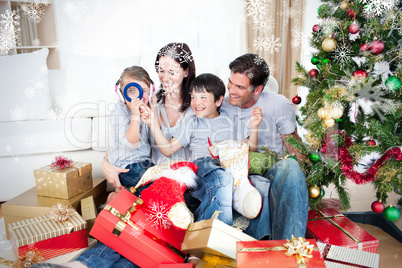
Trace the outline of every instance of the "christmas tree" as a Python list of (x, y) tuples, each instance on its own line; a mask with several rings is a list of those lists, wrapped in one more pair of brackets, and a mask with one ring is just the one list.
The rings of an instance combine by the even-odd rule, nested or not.
[[(305, 172), (310, 196), (310, 208), (318, 207), (322, 197), (322, 187), (333, 183), (338, 193), (342, 209), (346, 210), (351, 207), (348, 193), (344, 186), (345, 180), (353, 180), (356, 184), (373, 183), (377, 194), (377, 203), (373, 204), (375, 212), (382, 212), (376, 205), (386, 203), (389, 193), (395, 192), (399, 198), (397, 205), (402, 206), (402, 166), (402, 91), (401, 87), (402, 71), (402, 4), (400, 0), (321, 0), (322, 4), (318, 9), (317, 23), (312, 30), (311, 45), (315, 50), (310, 62), (317, 67), (307, 71), (299, 62), (295, 65), (300, 76), (291, 80), (295, 85), (307, 87), (310, 91), (301, 104), (298, 122), (307, 132), (303, 142), (289, 138), (289, 142), (307, 156), (305, 161), (298, 161)], [(385, 217), (391, 221), (400, 216), (397, 208), (392, 207), (392, 213)], [(300, 100), (297, 95), (293, 100), (296, 105)]]

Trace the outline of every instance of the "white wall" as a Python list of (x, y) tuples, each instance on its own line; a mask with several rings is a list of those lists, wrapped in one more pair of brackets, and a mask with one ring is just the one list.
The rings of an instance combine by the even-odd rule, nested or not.
[[(141, 55), (141, 65), (146, 68), (156, 82), (156, 74), (153, 67), (155, 58), (159, 49), (169, 42), (186, 42), (193, 52), (198, 74), (208, 72), (219, 74), (224, 70), (228, 69), (229, 62), (245, 52), (245, 27), (241, 0), (209, 0), (199, 1), (177, 0), (153, 0), (149, 1), (137, 0), (89, 0), (85, 1), (77, 0), (54, 0), (55, 4), (59, 44), (62, 62), (62, 66), (71, 53), (89, 56), (116, 58)], [(110, 70), (116, 73), (116, 81), (122, 70)], [(226, 73), (222, 79), (227, 79)]]

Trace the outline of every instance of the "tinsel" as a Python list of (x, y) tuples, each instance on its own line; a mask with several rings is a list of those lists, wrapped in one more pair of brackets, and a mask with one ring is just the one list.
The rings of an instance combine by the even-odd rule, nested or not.
[(64, 205), (60, 203), (57, 203), (57, 205), (53, 205), (49, 213), (49, 218), (53, 219), (53, 220), (58, 222), (60, 221), (64, 221), (68, 220), (70, 216), (74, 213), (75, 213), (75, 209), (70, 206)]
[[(352, 141), (350, 137), (346, 133), (342, 131), (336, 132), (344, 138), (344, 144), (338, 147), (339, 154), (339, 158), (341, 163), (341, 169), (346, 177), (352, 180), (357, 184), (362, 184), (370, 182), (375, 180), (375, 176), (380, 169), (385, 163), (388, 159), (393, 158), (398, 161), (402, 161), (402, 155), (401, 148), (395, 147), (388, 149), (380, 158), (376, 160), (370, 168), (364, 173), (360, 173), (354, 170), (353, 165), (352, 157), (349, 152), (348, 147), (352, 146)], [(323, 147), (324, 152), (328, 151), (328, 146)]]
[(67, 168), (71, 166), (73, 162), (74, 161), (66, 157), (62, 156), (56, 156), (54, 161), (51, 163), (51, 167), (54, 168), (58, 168), (62, 169)]
[(19, 258), (13, 265), (14, 268), (22, 268), (29, 267), (42, 262), (45, 260), (37, 249), (33, 249), (29, 251), (28, 251), (25, 256), (20, 256)]

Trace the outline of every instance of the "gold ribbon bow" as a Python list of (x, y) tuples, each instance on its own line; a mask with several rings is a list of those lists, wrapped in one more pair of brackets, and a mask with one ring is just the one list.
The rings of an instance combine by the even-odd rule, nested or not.
[(301, 237), (297, 238), (293, 235), (291, 240), (286, 240), (289, 242), (284, 244), (284, 247), (287, 248), (287, 252), (285, 254), (288, 256), (296, 255), (297, 260), (297, 264), (305, 264), (305, 262), (304, 258), (310, 258), (312, 257), (311, 253), (314, 249), (314, 245), (309, 243), (305, 240), (306, 239)]
[(311, 244), (301, 237), (297, 238), (293, 235), (291, 240), (287, 239), (287, 243), (282, 246), (270, 247), (263, 247), (243, 248), (238, 251), (241, 252), (251, 252), (274, 251), (280, 251), (287, 250), (286, 255), (289, 256), (295, 255), (297, 260), (297, 264), (301, 267), (305, 267), (305, 258), (309, 258), (313, 257), (311, 254), (314, 249), (318, 249)]
[(232, 267), (236, 267), (236, 260), (233, 260), (219, 256), (217, 256), (209, 254), (204, 254), (204, 255), (202, 258), (203, 261), (207, 262), (206, 266), (205, 264), (205, 268), (212, 268), (216, 266), (217, 264)]

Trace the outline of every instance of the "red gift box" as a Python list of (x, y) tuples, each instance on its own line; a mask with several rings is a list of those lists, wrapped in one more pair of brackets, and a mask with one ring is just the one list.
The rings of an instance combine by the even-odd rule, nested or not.
[(52, 219), (47, 215), (33, 218), (9, 224), (9, 228), (12, 246), (16, 256), (25, 256), (28, 251), (36, 249), (45, 260), (84, 248), (88, 247), (88, 241), (86, 227), (86, 223), (76, 211), (68, 220), (57, 222)]
[(183, 263), (185, 254), (179, 250), (184, 238), (185, 230), (180, 230), (172, 226), (166, 219), (166, 213), (162, 204), (154, 204), (151, 208), (142, 204), (142, 200), (126, 190), (121, 190), (105, 208), (100, 212), (90, 233), (94, 237), (113, 249), (134, 263), (142, 267), (158, 267), (163, 263)]
[[(300, 267), (300, 265), (297, 261), (297, 255), (291, 255), (289, 256), (285, 254), (289, 250), (283, 245), (289, 242), (286, 240), (264, 240), (260, 241), (237, 241), (237, 252), (236, 256), (238, 268), (249, 267)], [(304, 257), (305, 265), (304, 267), (326, 267), (317, 246), (315, 239), (306, 239), (305, 242), (309, 242), (309, 244), (314, 246), (310, 258)]]
[(376, 253), (378, 247), (379, 241), (363, 229), (343, 215), (334, 209), (330, 208), (320, 210), (310, 210), (308, 214), (308, 220), (306, 233), (306, 237), (320, 240), (326, 244), (357, 249), (369, 252)]

